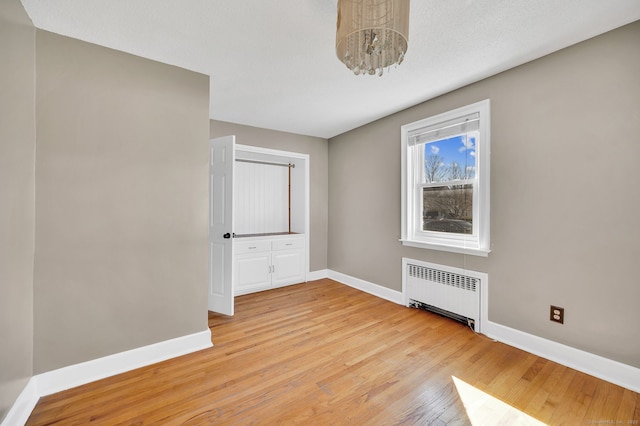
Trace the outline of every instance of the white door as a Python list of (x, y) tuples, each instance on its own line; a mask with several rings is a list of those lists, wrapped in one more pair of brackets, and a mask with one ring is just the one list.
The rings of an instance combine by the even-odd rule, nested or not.
[(209, 165), (210, 176), (209, 197), (209, 252), (210, 256), (209, 268), (208, 310), (227, 315), (234, 315), (233, 262), (233, 181), (235, 154), (235, 136), (227, 136), (210, 140), (209, 145), (210, 156)]

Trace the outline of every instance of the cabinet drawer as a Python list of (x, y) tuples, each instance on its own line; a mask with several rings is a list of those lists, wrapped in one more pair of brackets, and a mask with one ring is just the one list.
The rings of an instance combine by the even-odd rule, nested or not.
[(253, 240), (251, 241), (234, 241), (234, 250), (235, 254), (243, 254), (247, 253), (271, 251), (270, 240)]
[(273, 240), (271, 250), (282, 250), (297, 249), (304, 248), (304, 238), (289, 238), (287, 239), (283, 239)]

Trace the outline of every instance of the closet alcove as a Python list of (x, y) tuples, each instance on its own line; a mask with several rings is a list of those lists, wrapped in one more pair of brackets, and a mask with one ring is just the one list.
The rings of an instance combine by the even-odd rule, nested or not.
[(308, 268), (309, 190), (309, 155), (236, 144), (235, 148), (233, 204), (233, 225), (234, 233), (233, 246), (234, 294), (239, 295), (305, 282)]

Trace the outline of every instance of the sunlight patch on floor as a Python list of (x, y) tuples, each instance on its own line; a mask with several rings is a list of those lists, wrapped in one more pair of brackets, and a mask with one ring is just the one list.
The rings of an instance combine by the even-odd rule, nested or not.
[(468, 417), (472, 425), (484, 426), (489, 425), (523, 425), (540, 426), (546, 424), (509, 405), (463, 381), (452, 375), (455, 386), (466, 411)]

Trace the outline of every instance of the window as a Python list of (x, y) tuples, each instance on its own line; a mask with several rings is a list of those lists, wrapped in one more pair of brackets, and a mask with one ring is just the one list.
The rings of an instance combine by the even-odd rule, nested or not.
[(402, 146), (402, 241), (403, 245), (477, 255), (487, 256), (490, 250), (489, 231), (490, 114), (490, 101), (486, 100), (477, 103), (402, 126), (401, 134)]

